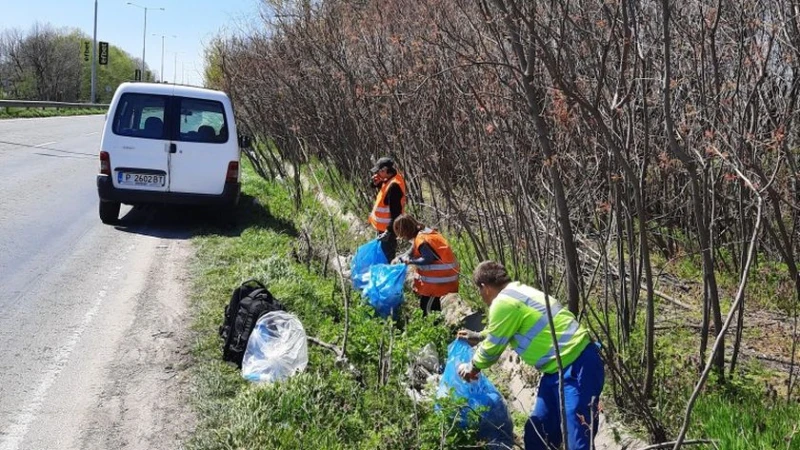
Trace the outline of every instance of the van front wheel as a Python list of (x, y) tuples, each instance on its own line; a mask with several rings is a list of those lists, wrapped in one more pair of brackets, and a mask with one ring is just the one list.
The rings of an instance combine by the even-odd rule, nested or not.
[(116, 202), (109, 202), (100, 200), (99, 205), (99, 214), (101, 221), (105, 224), (113, 224), (117, 222), (120, 209), (120, 203)]

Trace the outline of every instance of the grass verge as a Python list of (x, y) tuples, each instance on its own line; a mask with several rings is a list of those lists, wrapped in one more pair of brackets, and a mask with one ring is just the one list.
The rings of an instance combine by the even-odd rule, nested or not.
[(21, 118), (36, 118), (62, 116), (85, 115), (92, 115), (105, 114), (107, 109), (101, 108), (12, 108), (14, 107), (6, 108), (0, 107), (0, 119)]
[[(432, 341), (442, 356), (454, 332), (434, 322), (434, 317), (423, 318), (418, 311), (404, 311), (404, 329), (372, 316), (371, 310), (353, 292), (349, 318), (348, 358), (358, 370), (356, 374), (337, 364), (332, 352), (313, 346), (309, 346), (309, 364), (305, 372), (286, 381), (270, 385), (251, 384), (242, 379), (237, 370), (221, 361), (217, 331), (225, 304), (233, 288), (248, 278), (259, 278), (300, 319), (309, 335), (340, 346), (344, 325), (343, 293), (334, 277), (325, 275), (318, 262), (300, 263), (292, 257), (302, 231), (310, 228), (319, 245), (325, 245), (325, 221), (329, 220), (323, 209), (308, 193), (304, 193), (300, 210), (295, 208), (287, 187), (260, 179), (246, 166), (242, 191), (259, 202), (247, 201), (239, 208), (240, 219), (248, 225), (231, 237), (207, 232), (196, 239), (194, 322), (197, 339), (194, 350), (198, 427), (187, 447), (195, 449), (269, 448), (274, 449), (376, 449), (451, 448), (471, 440), (469, 434), (451, 425), (447, 411), (458, 405), (445, 405), (444, 413), (436, 413), (431, 402), (416, 403), (407, 393), (404, 384), (406, 367), (414, 352)], [(380, 380), (381, 355), (390, 362), (388, 379)], [(346, 229), (345, 224), (337, 223), (336, 229)]]

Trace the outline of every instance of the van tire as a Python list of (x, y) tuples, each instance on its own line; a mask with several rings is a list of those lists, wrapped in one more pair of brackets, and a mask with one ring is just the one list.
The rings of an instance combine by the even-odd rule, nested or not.
[(109, 202), (100, 200), (99, 205), (99, 214), (101, 221), (105, 224), (113, 224), (117, 222), (120, 209), (120, 203), (116, 202)]

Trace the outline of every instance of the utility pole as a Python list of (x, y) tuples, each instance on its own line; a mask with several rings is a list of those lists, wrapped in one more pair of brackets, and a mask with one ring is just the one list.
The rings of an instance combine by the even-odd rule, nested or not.
[(90, 100), (92, 104), (96, 103), (96, 86), (97, 64), (97, 57), (96, 53), (97, 43), (97, 22), (98, 4), (98, 0), (95, 0), (94, 5), (94, 26), (93, 37), (92, 54), (91, 77), (91, 91)]

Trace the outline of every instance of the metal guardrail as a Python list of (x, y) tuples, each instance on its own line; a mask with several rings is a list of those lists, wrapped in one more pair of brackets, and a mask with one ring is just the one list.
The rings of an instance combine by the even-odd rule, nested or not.
[(108, 108), (110, 104), (75, 103), (63, 102), (39, 101), (9, 100), (0, 100), (0, 108)]

